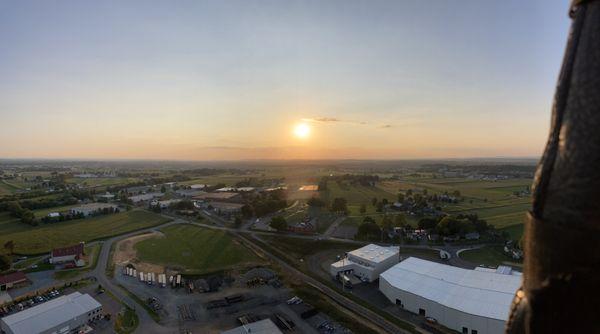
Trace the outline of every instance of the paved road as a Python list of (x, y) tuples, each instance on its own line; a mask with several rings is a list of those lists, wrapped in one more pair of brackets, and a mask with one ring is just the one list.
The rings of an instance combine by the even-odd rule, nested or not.
[(331, 237), (331, 236), (335, 231), (341, 222), (342, 222), (348, 217), (343, 216), (336, 218), (336, 219), (329, 227), (325, 232), (323, 235), (327, 237)]
[(172, 225), (184, 222), (180, 220), (175, 220), (170, 222), (157, 226), (139, 231), (132, 232), (124, 235), (117, 236), (107, 240), (103, 243), (96, 268), (86, 275), (96, 277), (102, 286), (113, 294), (125, 304), (135, 309), (139, 319), (139, 325), (135, 332), (138, 333), (174, 333), (178, 328), (167, 328), (160, 325), (155, 322), (144, 308), (131, 298), (119, 287), (114, 283), (113, 279), (106, 276), (106, 271), (109, 261), (110, 249), (112, 244), (121, 240), (141, 233), (155, 230)]

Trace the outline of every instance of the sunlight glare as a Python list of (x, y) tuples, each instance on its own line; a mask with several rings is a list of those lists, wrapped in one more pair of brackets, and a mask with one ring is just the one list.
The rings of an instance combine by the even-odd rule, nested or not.
[(307, 138), (310, 134), (310, 128), (307, 124), (303, 123), (302, 123), (295, 125), (294, 131), (293, 131), (295, 136), (298, 138), (303, 139)]

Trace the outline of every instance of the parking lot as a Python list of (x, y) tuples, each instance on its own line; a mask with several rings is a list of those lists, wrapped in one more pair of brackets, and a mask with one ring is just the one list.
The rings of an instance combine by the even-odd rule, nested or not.
[[(317, 312), (304, 320), (297, 305), (287, 303), (293, 296), (290, 290), (282, 286), (274, 273), (268, 269), (262, 268), (252, 269), (236, 277), (209, 277), (189, 279), (181, 287), (173, 288), (169, 285), (162, 287), (124, 274), (122, 268), (117, 268), (114, 275), (117, 282), (149, 304), (160, 316), (160, 323), (165, 326), (178, 328), (180, 332), (190, 331), (194, 333), (219, 333), (224, 330), (239, 326), (244, 323), (270, 318), (286, 333), (351, 333), (342, 328), (322, 313)], [(216, 281), (221, 283), (216, 289), (210, 283), (210, 293), (208, 287), (199, 288), (198, 281)], [(194, 283), (194, 290), (189, 289), (189, 282)]]

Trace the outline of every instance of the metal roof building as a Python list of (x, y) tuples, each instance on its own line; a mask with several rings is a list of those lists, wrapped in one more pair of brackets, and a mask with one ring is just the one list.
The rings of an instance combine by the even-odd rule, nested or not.
[(491, 333), (503, 333), (506, 320), (508, 319), (510, 306), (515, 293), (521, 284), (521, 274), (500, 266), (498, 270), (469, 270), (411, 257), (399, 263), (380, 275), (379, 287), (382, 293), (392, 302), (409, 311), (434, 318), (442, 325), (462, 333), (476, 334)]
[(370, 282), (376, 280), (380, 274), (395, 264), (399, 262), (399, 247), (387, 247), (370, 244), (347, 253), (347, 257), (330, 265), (330, 274), (335, 277), (339, 272), (351, 273)]
[(69, 333), (73, 332), (87, 324), (91, 320), (96, 319), (100, 317), (102, 306), (93, 298), (87, 294), (82, 294), (78, 292), (77, 292), (51, 300), (0, 319), (0, 329), (8, 334), (63, 333)]
[(223, 332), (220, 334), (282, 334), (278, 327), (269, 319), (266, 319), (251, 323), (229, 330)]

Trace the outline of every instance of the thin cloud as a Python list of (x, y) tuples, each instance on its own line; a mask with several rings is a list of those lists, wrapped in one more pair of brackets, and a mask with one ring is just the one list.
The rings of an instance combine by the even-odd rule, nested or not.
[(305, 118), (301, 120), (308, 122), (321, 123), (342, 123), (357, 124), (364, 125), (369, 124), (365, 121), (346, 120), (342, 119), (333, 117), (315, 117), (311, 118)]
[(379, 126), (379, 128), (384, 129), (388, 128), (392, 128), (393, 126), (390, 124), (387, 124)]

